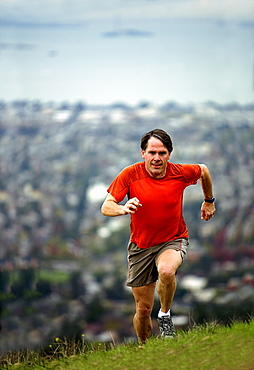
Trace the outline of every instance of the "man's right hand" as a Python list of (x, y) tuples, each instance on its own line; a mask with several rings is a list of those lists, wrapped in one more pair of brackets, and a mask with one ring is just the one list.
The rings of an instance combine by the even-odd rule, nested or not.
[(138, 199), (139, 198), (134, 197), (134, 198), (129, 199), (123, 207), (125, 214), (133, 214), (137, 211), (139, 207), (142, 207), (142, 205)]

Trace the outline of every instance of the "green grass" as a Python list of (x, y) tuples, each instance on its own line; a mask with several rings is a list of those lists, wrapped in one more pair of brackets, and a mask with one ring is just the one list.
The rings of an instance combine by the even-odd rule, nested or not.
[(200, 327), (196, 327), (187, 332), (179, 331), (175, 339), (152, 338), (144, 345), (140, 346), (136, 343), (117, 345), (111, 344), (111, 348), (106, 348), (105, 344), (89, 345), (80, 342), (79, 350), (76, 346), (70, 352), (69, 343), (58, 340), (51, 349), (56, 352), (51, 354), (51, 358), (42, 358), (34, 356), (8, 367), (10, 369), (26, 369), (30, 368), (37, 369), (71, 370), (88, 370), (92, 369), (105, 370), (165, 370), (175, 369), (194, 370), (249, 370), (254, 369), (254, 320), (249, 323), (236, 323), (230, 327), (223, 327), (211, 324)]

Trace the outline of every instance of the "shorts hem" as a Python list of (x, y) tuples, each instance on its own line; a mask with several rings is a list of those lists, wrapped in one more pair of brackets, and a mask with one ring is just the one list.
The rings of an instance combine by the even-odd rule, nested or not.
[(126, 282), (126, 286), (133, 288), (136, 287), (141, 287), (149, 285), (153, 283), (156, 283), (157, 282), (157, 278), (156, 280), (149, 282), (137, 284), (133, 283), (130, 283)]

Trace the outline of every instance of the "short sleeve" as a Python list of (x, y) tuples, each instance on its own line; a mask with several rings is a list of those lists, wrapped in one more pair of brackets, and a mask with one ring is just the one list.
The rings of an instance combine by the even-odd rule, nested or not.
[(183, 167), (183, 173), (187, 183), (189, 184), (187, 185), (193, 185), (197, 183), (197, 181), (201, 176), (201, 167), (197, 164), (184, 164)]
[(107, 190), (117, 201), (117, 202), (121, 202), (128, 193), (129, 192), (129, 188), (130, 176), (131, 168), (129, 167), (124, 168), (119, 174), (113, 181)]

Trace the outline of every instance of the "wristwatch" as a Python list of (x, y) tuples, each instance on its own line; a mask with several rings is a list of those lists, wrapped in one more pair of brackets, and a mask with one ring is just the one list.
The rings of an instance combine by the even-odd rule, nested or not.
[(214, 203), (215, 201), (215, 197), (212, 197), (208, 199), (204, 199), (204, 201), (210, 203)]

